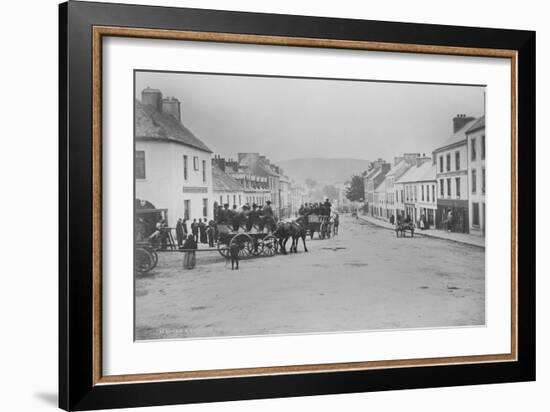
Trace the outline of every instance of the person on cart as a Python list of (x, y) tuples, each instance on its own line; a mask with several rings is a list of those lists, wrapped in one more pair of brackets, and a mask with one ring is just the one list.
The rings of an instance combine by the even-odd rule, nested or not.
[(265, 223), (271, 232), (275, 229), (275, 223), (273, 210), (271, 206), (271, 201), (267, 199), (266, 204), (266, 205), (263, 209), (263, 214), (265, 218)]

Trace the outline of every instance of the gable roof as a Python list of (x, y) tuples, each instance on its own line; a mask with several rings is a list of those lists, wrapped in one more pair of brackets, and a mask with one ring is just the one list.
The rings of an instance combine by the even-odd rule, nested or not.
[(434, 150), (434, 152), (440, 151), (450, 146), (460, 143), (466, 143), (466, 132), (480, 119), (473, 119), (467, 123), (460, 129), (456, 132), (451, 135), (443, 144)]
[(213, 190), (215, 192), (242, 192), (243, 188), (240, 183), (216, 166), (212, 166)]
[(423, 163), (417, 167), (415, 166), (410, 169), (399, 179), (398, 179), (397, 183), (406, 183), (428, 181), (436, 181), (436, 166), (431, 163), (431, 160)]
[(141, 101), (135, 100), (135, 136), (136, 140), (147, 140), (180, 143), (207, 152), (212, 152), (205, 143), (198, 138), (187, 128), (171, 115), (159, 112), (154, 106), (143, 104)]
[(386, 188), (386, 178), (385, 178), (381, 180), (378, 185), (375, 186), (375, 192), (385, 192)]
[(484, 115), (479, 118), (474, 123), (466, 132), (466, 134), (472, 133), (483, 128), (485, 128), (485, 115)]
[(400, 161), (395, 165), (394, 165), (386, 175), (386, 177), (390, 176), (394, 176), (397, 180), (398, 179), (413, 165), (411, 163), (406, 161), (404, 159)]

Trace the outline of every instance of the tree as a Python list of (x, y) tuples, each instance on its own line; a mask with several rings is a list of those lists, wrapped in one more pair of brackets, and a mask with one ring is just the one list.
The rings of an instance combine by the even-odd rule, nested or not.
[(359, 175), (353, 175), (350, 184), (346, 189), (346, 197), (351, 201), (361, 201), (364, 197), (364, 181), (363, 176)]

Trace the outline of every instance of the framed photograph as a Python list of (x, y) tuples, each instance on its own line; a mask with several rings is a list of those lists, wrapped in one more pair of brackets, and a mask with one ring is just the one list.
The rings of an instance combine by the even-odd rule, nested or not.
[(60, 407), (66, 411), (524, 381), (535, 380), (535, 59), (535, 32), (525, 31), (81, 2), (60, 4), (60, 369)]

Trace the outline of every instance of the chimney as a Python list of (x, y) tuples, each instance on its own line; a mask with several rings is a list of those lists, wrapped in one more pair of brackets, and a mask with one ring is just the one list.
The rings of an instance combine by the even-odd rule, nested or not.
[(404, 160), (404, 157), (402, 156), (398, 156), (394, 157), (394, 165), (396, 165), (403, 160)]
[(226, 162), (225, 158), (220, 157), (220, 155), (216, 155), (212, 160), (212, 165), (217, 167), (224, 172), (225, 172), (226, 168)]
[(461, 129), (469, 122), (475, 118), (468, 116), (465, 115), (467, 114), (456, 114), (458, 115), (453, 118), (453, 133), (456, 133)]
[(420, 156), (416, 158), (416, 166), (418, 167), (425, 163), (429, 161), (431, 161), (431, 157), (428, 157), (424, 155), (425, 156), (420, 157)]
[(173, 116), (178, 122), (181, 122), (181, 105), (179, 100), (174, 97), (167, 97), (169, 98), (162, 99), (162, 112), (169, 115)]
[(162, 112), (162, 94), (160, 90), (148, 87), (142, 91), (142, 103), (144, 104), (154, 106), (157, 111)]

